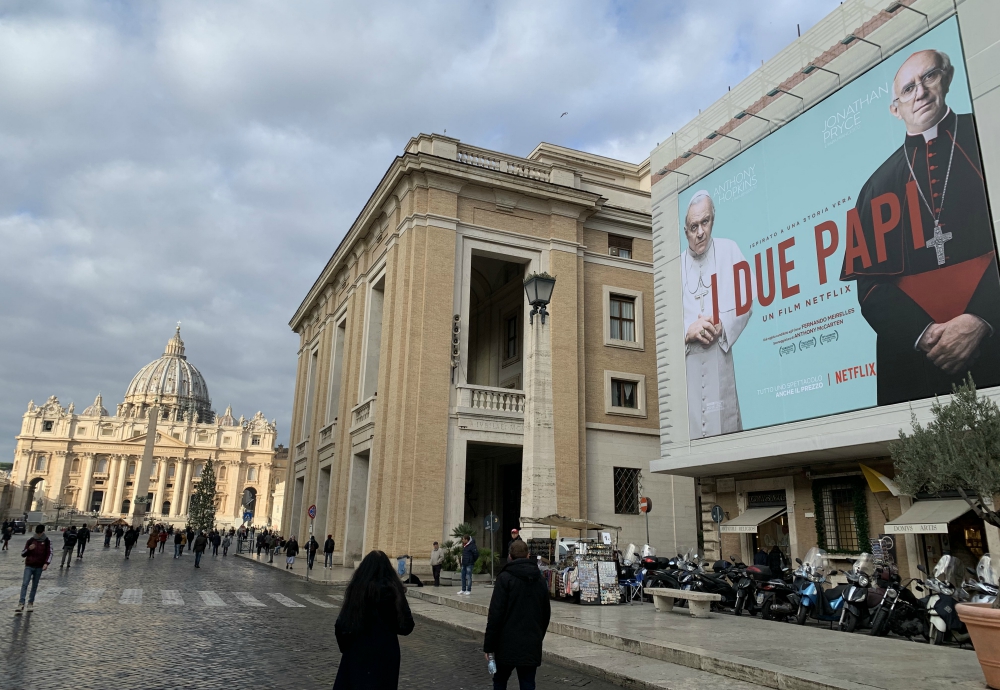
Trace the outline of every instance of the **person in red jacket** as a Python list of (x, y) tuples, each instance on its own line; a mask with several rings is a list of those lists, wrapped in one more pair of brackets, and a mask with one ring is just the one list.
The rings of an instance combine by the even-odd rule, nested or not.
[(27, 601), (27, 612), (32, 612), (33, 604), (38, 585), (42, 572), (47, 569), (52, 557), (53, 552), (50, 540), (45, 535), (45, 525), (38, 525), (35, 529), (35, 535), (28, 539), (21, 555), (25, 560), (25, 568), (18, 606), (15, 611), (15, 615), (21, 615), (25, 607), (25, 601), (29, 583), (31, 583), (31, 589)]

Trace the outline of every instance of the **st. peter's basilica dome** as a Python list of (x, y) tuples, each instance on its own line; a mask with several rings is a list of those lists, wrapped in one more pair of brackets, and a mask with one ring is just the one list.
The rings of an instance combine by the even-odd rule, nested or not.
[(158, 401), (163, 419), (184, 420), (189, 412), (197, 422), (208, 423), (214, 420), (208, 389), (202, 374), (186, 359), (184, 344), (180, 337), (180, 324), (168, 344), (162, 357), (144, 366), (134, 377), (128, 387), (123, 405), (119, 406), (119, 416), (132, 417), (142, 417), (149, 406)]

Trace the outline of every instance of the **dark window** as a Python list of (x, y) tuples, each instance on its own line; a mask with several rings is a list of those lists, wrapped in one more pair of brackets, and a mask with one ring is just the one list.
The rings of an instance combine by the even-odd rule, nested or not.
[(639, 514), (639, 498), (641, 469), (632, 468), (613, 467), (615, 514)]
[(129, 499), (125, 499), (122, 504), (121, 509), (121, 514), (128, 514), (131, 505), (131, 501)]
[(103, 501), (104, 491), (93, 491), (91, 496), (90, 511), (99, 511), (101, 507)]
[(635, 342), (635, 298), (616, 295), (610, 295), (610, 339)]
[(53, 421), (43, 421), (42, 430), (44, 432), (51, 432), (53, 429)]
[(251, 440), (251, 445), (255, 446), (259, 446), (261, 441), (261, 440), (260, 436), (256, 435), (254, 435)]
[(162, 505), (161, 515), (169, 515), (170, 511), (171, 503), (170, 501), (164, 501)]
[(630, 381), (611, 379), (612, 407), (637, 408), (637, 385), (635, 381)]
[(859, 552), (859, 547), (856, 525), (855, 506), (855, 493), (858, 489), (851, 483), (825, 485), (822, 491), (825, 530), (826, 536), (826, 550), (834, 552)]
[(617, 236), (608, 234), (609, 255), (616, 256), (622, 258), (632, 258), (632, 238)]
[(512, 359), (518, 356), (518, 316), (514, 315), (507, 318), (506, 323), (506, 348), (505, 359)]

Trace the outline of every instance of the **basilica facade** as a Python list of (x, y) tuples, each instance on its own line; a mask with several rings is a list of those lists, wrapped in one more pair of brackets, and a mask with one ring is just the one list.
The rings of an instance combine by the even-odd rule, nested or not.
[[(89, 407), (78, 413), (72, 403), (65, 408), (54, 395), (41, 405), (30, 402), (23, 417), (9, 483), (0, 499), (0, 514), (13, 517), (31, 513), (37, 520), (53, 521), (59, 515), (79, 515), (76, 521), (109, 522), (121, 518), (131, 521), (139, 511), (146, 520), (178, 525), (186, 523), (190, 498), (209, 459), (213, 461), (217, 480), (216, 521), (219, 526), (239, 526), (248, 511), (255, 525), (270, 524), (275, 494), (282, 495), (286, 452), (275, 448), (276, 424), (257, 412), (251, 419), (235, 418), (228, 406), (223, 416), (214, 413), (204, 377), (186, 357), (179, 324), (162, 357), (143, 367), (133, 378), (114, 415), (108, 413), (100, 393)], [(144, 453), (152, 410), (156, 415), (152, 457)], [(145, 496), (136, 495), (146, 486)], [(137, 501), (145, 510), (136, 511)], [(148, 482), (141, 480), (147, 471)]]

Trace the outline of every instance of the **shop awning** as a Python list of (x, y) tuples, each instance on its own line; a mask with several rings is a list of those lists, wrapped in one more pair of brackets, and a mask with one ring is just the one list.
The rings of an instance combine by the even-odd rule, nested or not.
[(571, 518), (553, 514), (545, 517), (536, 518), (530, 517), (522, 517), (520, 520), (522, 524), (532, 524), (566, 529), (583, 530), (621, 531), (621, 527), (617, 526), (613, 526), (582, 519)]
[(898, 518), (885, 524), (884, 531), (888, 533), (904, 534), (909, 533), (948, 533), (948, 523), (971, 510), (969, 505), (964, 499), (947, 499), (945, 500), (925, 500), (916, 502)]
[(761, 507), (751, 508), (745, 511), (737, 517), (722, 524), (720, 528), (722, 533), (748, 533), (755, 534), (758, 530), (758, 525), (786, 512), (787, 508), (784, 506), (771, 506), (769, 507)]

